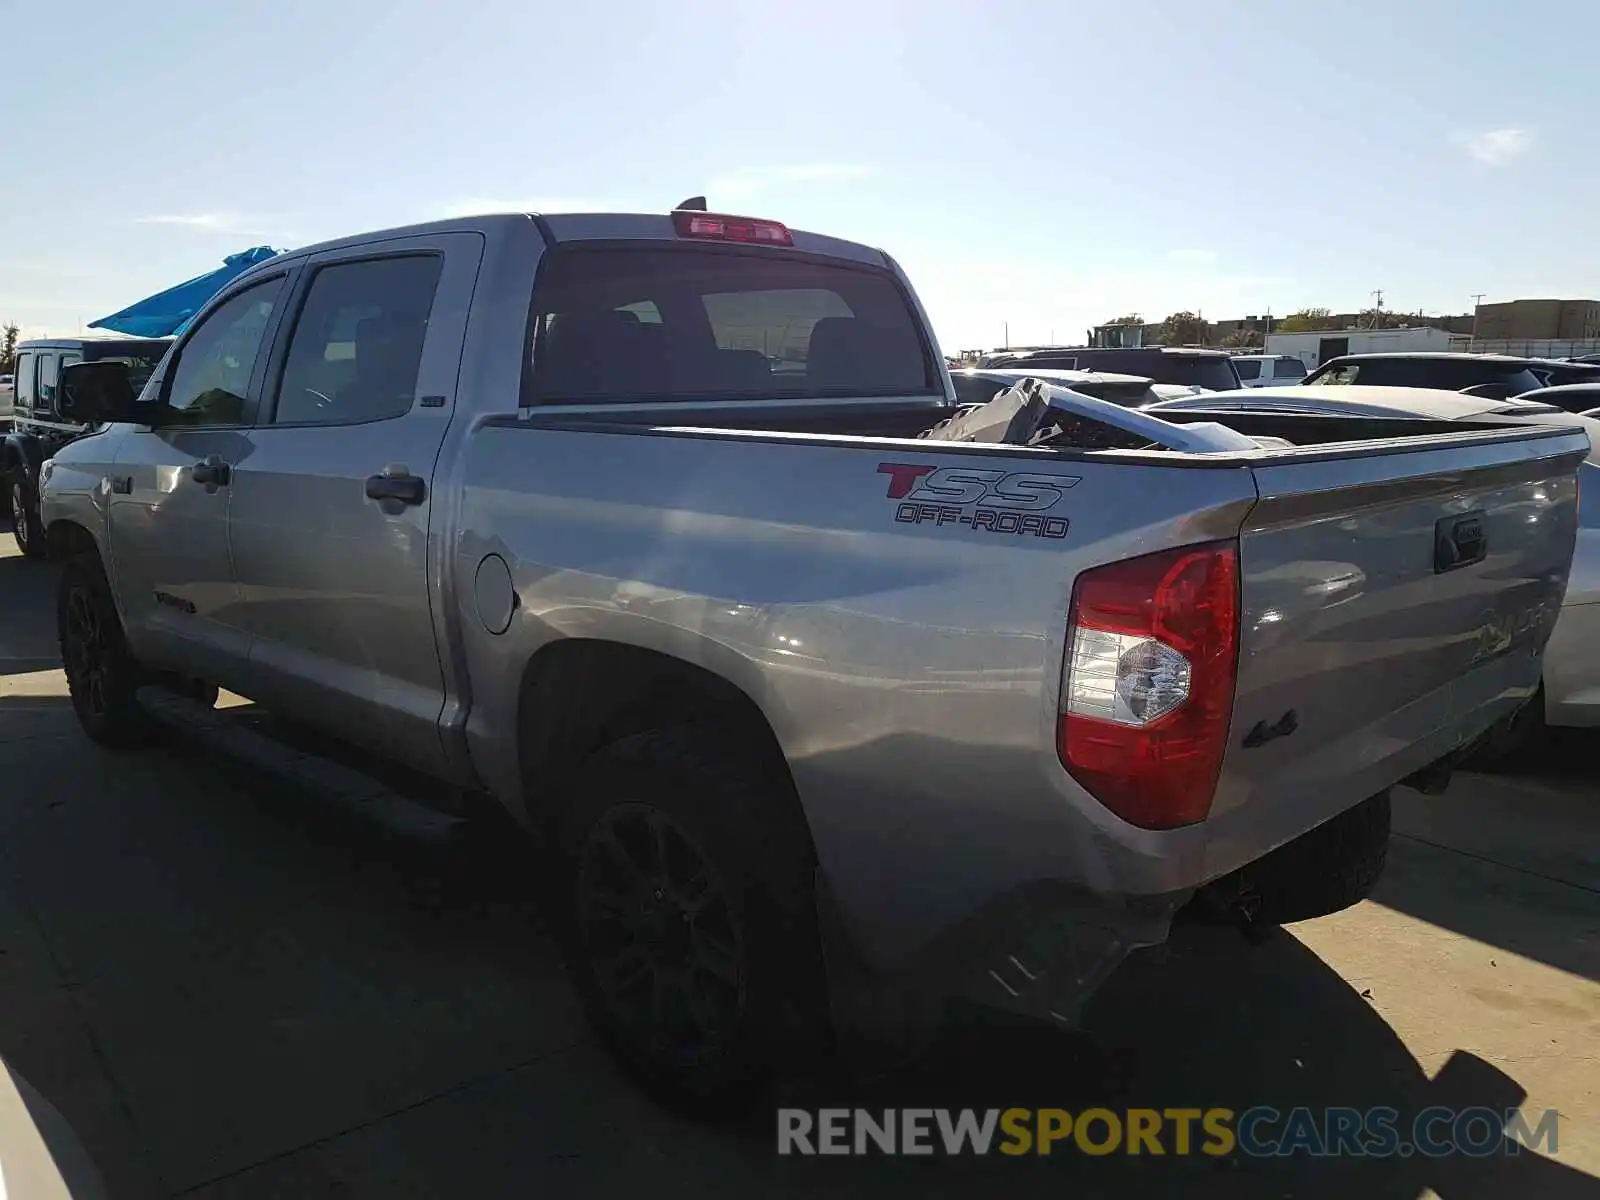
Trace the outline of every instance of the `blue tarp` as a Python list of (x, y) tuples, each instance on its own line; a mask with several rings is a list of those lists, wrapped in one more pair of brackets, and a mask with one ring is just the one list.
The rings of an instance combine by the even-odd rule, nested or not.
[(222, 267), (182, 283), (139, 301), (112, 315), (90, 322), (90, 328), (103, 329), (134, 336), (163, 337), (178, 334), (206, 302), (226, 284), (252, 266), (275, 256), (279, 251), (262, 245), (228, 256)]

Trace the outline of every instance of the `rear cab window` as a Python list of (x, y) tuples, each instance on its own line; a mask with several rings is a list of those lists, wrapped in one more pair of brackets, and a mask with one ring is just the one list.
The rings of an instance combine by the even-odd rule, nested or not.
[(1274, 360), (1273, 375), (1274, 379), (1303, 379), (1306, 374), (1305, 366), (1299, 359), (1292, 357), (1281, 357)]
[(1234, 359), (1233, 364), (1234, 368), (1241, 380), (1254, 380), (1260, 378), (1261, 364), (1259, 360), (1252, 360)]
[(910, 301), (888, 270), (787, 252), (662, 244), (620, 246), (581, 242), (557, 246), (541, 272), (534, 295), (532, 356), (524, 403), (549, 404), (882, 397), (940, 394), (943, 388)]

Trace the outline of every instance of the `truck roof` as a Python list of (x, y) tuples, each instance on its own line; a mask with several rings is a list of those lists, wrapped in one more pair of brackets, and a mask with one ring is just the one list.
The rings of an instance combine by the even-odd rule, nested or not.
[(1556, 360), (1492, 353), (1448, 352), (1441, 351), (1374, 351), (1338, 355), (1327, 362), (1385, 359), (1426, 359), (1431, 360), (1515, 363), (1519, 364), (1552, 362)]
[(19, 341), (16, 348), (20, 351), (29, 349), (74, 348), (112, 343), (157, 346), (170, 344), (173, 339), (169, 337), (152, 338), (114, 333), (93, 333), (77, 335), (35, 338)]
[[(280, 265), (283, 261), (370, 242), (463, 231), (493, 234), (532, 221), (548, 243), (608, 240), (695, 243), (679, 235), (670, 214), (602, 213), (537, 213), (527, 212), (472, 215), (359, 233), (298, 248), (251, 269), (251, 274)], [(790, 228), (794, 251), (851, 260), (875, 267), (886, 267), (891, 264), (884, 252), (859, 243)]]

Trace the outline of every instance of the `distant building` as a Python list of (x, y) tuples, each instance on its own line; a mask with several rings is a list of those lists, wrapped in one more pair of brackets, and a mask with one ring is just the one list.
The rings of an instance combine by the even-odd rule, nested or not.
[(1547, 339), (1576, 340), (1600, 337), (1600, 302), (1587, 299), (1520, 299), (1512, 301), (1477, 305), (1475, 327), (1470, 331), (1477, 340), (1526, 340)]

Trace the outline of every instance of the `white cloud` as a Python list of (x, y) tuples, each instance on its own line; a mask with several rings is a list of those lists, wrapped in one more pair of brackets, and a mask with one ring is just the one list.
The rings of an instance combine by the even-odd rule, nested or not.
[(840, 182), (862, 178), (871, 172), (865, 166), (837, 163), (816, 163), (739, 169), (713, 179), (707, 194), (710, 205), (714, 210), (728, 201), (738, 202), (753, 198), (777, 186)]
[(1475, 159), (1490, 166), (1502, 166), (1525, 153), (1532, 147), (1532, 136), (1527, 130), (1516, 128), (1501, 128), (1466, 134), (1456, 134), (1455, 141)]
[(275, 228), (277, 222), (270, 218), (228, 211), (213, 211), (188, 214), (162, 214), (136, 218), (136, 223), (189, 229), (198, 232), (244, 237), (256, 237), (285, 236), (280, 228)]
[(492, 213), (540, 213), (629, 211), (628, 205), (602, 199), (553, 196), (548, 195), (512, 199), (476, 196), (466, 197), (446, 203), (439, 208), (438, 215), (444, 218), (470, 216)]

